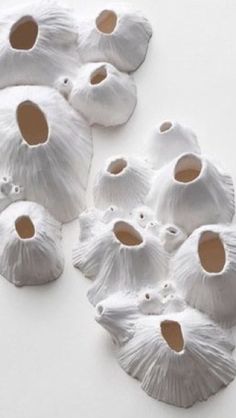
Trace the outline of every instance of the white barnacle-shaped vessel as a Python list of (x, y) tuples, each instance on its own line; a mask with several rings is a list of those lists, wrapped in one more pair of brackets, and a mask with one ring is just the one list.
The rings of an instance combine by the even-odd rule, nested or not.
[(100, 220), (95, 230), (94, 226), (90, 237), (82, 231), (82, 235), (83, 239), (78, 242), (73, 252), (73, 265), (78, 268), (88, 277), (96, 279), (88, 293), (88, 297), (91, 303), (95, 305), (100, 301), (110, 295), (118, 291), (138, 292), (142, 287), (149, 285), (154, 285), (166, 275), (169, 261), (168, 255), (162, 246), (158, 237), (147, 229), (141, 227), (133, 221), (122, 218), (115, 218), (110, 222), (102, 224)]
[(150, 38), (152, 34), (152, 30), (149, 22), (140, 12), (136, 12), (125, 6), (114, 4), (99, 12), (95, 18), (88, 19), (87, 21), (81, 21), (79, 25), (79, 53), (82, 61), (87, 62), (92, 61), (96, 62), (101, 61), (106, 61), (112, 64), (122, 71), (129, 72), (136, 70), (141, 65), (145, 58)]
[(165, 224), (172, 223), (180, 227), (188, 234), (201, 225), (213, 223), (227, 223), (231, 222), (235, 212), (233, 182), (231, 176), (224, 172), (210, 161), (206, 158), (192, 153), (186, 153), (171, 162), (158, 171), (146, 200), (146, 204), (151, 206), (155, 212), (158, 220)]
[(79, 212), (85, 208), (85, 194), (92, 153), (92, 145), (90, 129), (83, 117), (76, 113), (63, 97), (55, 90), (49, 87), (29, 86), (8, 87), (0, 92), (0, 164), (3, 172), (10, 172), (13, 178), (17, 180), (24, 189), (25, 198), (41, 204), (46, 207), (55, 218), (62, 222), (67, 222), (78, 216)]
[(151, 185), (152, 172), (149, 168), (140, 158), (132, 157), (126, 157), (117, 155), (119, 156), (109, 158), (102, 169), (98, 173), (95, 180), (93, 189), (95, 206), (102, 208), (106, 208), (110, 205), (115, 205), (128, 211), (143, 204)]
[(76, 63), (78, 59), (77, 44), (78, 33), (77, 32), (77, 25), (72, 12), (65, 7), (60, 5), (57, 1), (48, 1), (44, 0), (40, 2), (33, 2), (11, 8), (0, 13), (0, 73), (1, 71), (0, 88), (13, 85), (38, 84), (52, 85), (57, 78), (62, 74), (66, 73), (73, 74)]
[(1, 236), (0, 247), (0, 274), (17, 286), (43, 284), (56, 279), (61, 275), (64, 265), (64, 259), (61, 244), (61, 224), (54, 219), (41, 205), (33, 202), (24, 201), (21, 201), (10, 204), (0, 215), (0, 232)]
[[(108, 299), (97, 306), (96, 320), (110, 333), (117, 346), (117, 357), (120, 365), (128, 374), (141, 381), (142, 388), (150, 397), (181, 407), (188, 407), (197, 401), (205, 400), (224, 386), (228, 385), (234, 378), (236, 373), (236, 365), (232, 355), (234, 346), (222, 329), (204, 315), (194, 309), (188, 308), (180, 312), (168, 313), (161, 315), (148, 315), (138, 314), (136, 304), (132, 301), (119, 299), (114, 301)], [(120, 300), (120, 306), (117, 305)]]
[(206, 313), (216, 320), (225, 325), (231, 325), (236, 323), (236, 260), (235, 256), (236, 252), (236, 229), (235, 225), (230, 226), (220, 225), (207, 225), (195, 230), (179, 249), (172, 260), (171, 274), (177, 286), (189, 304)]

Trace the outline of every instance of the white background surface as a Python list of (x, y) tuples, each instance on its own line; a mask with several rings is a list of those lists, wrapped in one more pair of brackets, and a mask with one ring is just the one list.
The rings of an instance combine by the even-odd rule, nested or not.
[[(206, 402), (197, 404), (189, 410), (178, 409), (151, 399), (140, 388), (139, 383), (129, 377), (119, 368), (113, 355), (113, 347), (109, 338), (93, 319), (94, 313), (86, 298), (89, 281), (71, 265), (71, 250), (78, 236), (77, 221), (64, 226), (63, 242), (66, 258), (64, 275), (54, 283), (40, 287), (16, 288), (4, 279), (0, 279), (0, 418), (157, 418), (199, 417), (204, 418), (234, 418), (236, 408), (236, 381)], [(88, 196), (90, 203), (92, 179), (107, 157), (117, 153), (131, 154), (141, 148), (152, 127), (164, 119), (175, 119), (188, 124), (197, 132), (203, 151), (219, 159), (236, 177), (236, 144), (236, 1), (230, 0), (125, 0), (141, 10), (150, 19), (154, 31), (146, 61), (134, 75), (138, 88), (138, 105), (134, 115), (126, 126), (115, 129), (94, 128), (94, 156)], [(106, 3), (100, 0), (68, 0), (81, 16)], [(14, 4), (16, 0), (9, 0), (8, 4)]]

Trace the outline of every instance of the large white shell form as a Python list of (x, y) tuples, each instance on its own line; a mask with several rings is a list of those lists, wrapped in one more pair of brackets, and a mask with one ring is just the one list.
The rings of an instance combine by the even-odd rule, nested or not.
[(141, 228), (135, 223), (122, 218), (117, 218), (103, 225), (99, 219), (96, 230), (93, 225), (93, 231), (88, 239), (88, 234), (81, 233), (84, 239), (80, 239), (76, 247), (73, 252), (73, 265), (79, 269), (88, 277), (97, 279), (89, 290), (88, 295), (89, 301), (94, 305), (108, 296), (118, 291), (138, 292), (142, 287), (149, 285), (154, 285), (165, 276), (168, 266), (168, 257), (159, 240), (151, 230)]
[(64, 265), (64, 260), (61, 245), (61, 224), (54, 220), (44, 208), (36, 203), (24, 201), (21, 201), (10, 204), (0, 215), (0, 232), (1, 236), (0, 245), (0, 274), (17, 286), (43, 284), (56, 279), (61, 275)]
[(133, 157), (125, 157), (119, 154), (118, 156), (109, 158), (105, 163), (104, 168), (101, 169), (96, 176), (93, 190), (94, 194), (94, 200), (95, 206), (102, 208), (106, 208), (110, 205), (114, 205), (122, 208), (125, 210), (130, 210), (143, 204), (151, 185), (152, 172), (145, 163), (142, 162), (139, 158)]
[(236, 228), (234, 225), (230, 226), (216, 225), (206, 225), (194, 231), (179, 249), (172, 260), (172, 269), (171, 274), (181, 292), (190, 305), (210, 315), (211, 317), (225, 325), (231, 325), (236, 323), (236, 261), (235, 257), (236, 251)]
[(78, 72), (68, 99), (70, 104), (86, 118), (90, 125), (99, 124), (106, 127), (119, 125), (127, 122), (134, 110), (137, 100), (136, 86), (131, 76), (117, 70), (113, 65), (106, 63), (90, 63), (81, 67)]
[(205, 400), (211, 395), (215, 393), (223, 386), (227, 385), (234, 379), (236, 372), (236, 365), (231, 353), (234, 346), (222, 329), (198, 311), (190, 308), (178, 312), (161, 315), (138, 315), (135, 302), (117, 297), (100, 303), (97, 307), (96, 320), (110, 333), (117, 346), (117, 355), (120, 365), (127, 373), (141, 381), (143, 390), (152, 397), (180, 407), (188, 407), (198, 400)]
[(5, 89), (0, 92), (0, 164), (3, 172), (10, 172), (13, 178), (17, 180), (24, 189), (26, 199), (42, 204), (58, 221), (67, 222), (78, 216), (79, 212), (85, 208), (85, 193), (87, 185), (88, 174), (92, 155), (92, 145), (90, 129), (82, 117), (74, 111), (64, 98), (55, 90), (49, 87), (29, 86), (19, 86)]
[(164, 223), (172, 223), (180, 227), (188, 234), (201, 225), (213, 223), (230, 223), (235, 213), (234, 198), (234, 191), (232, 178), (209, 160), (192, 153), (188, 153), (182, 155), (168, 164), (158, 171), (146, 200), (146, 204), (151, 206), (155, 211), (157, 219)]
[(122, 71), (129, 72), (136, 70), (141, 65), (145, 58), (150, 38), (152, 34), (152, 30), (150, 24), (147, 19), (142, 16), (139, 12), (135, 12), (124, 6), (116, 4), (101, 11), (95, 18), (80, 22), (79, 29), (79, 54), (83, 62), (95, 61), (93, 62), (105, 61), (109, 62)]
[(154, 169), (158, 169), (180, 155), (187, 152), (192, 152), (200, 155), (200, 147), (198, 143), (196, 134), (189, 128), (180, 124), (180, 123), (172, 121), (164, 121), (158, 126), (154, 129), (148, 141), (147, 148), (147, 158), (151, 165)]
[(30, 3), (1, 12), (0, 17), (0, 70), (1, 74), (0, 83), (0, 87), (23, 84), (40, 84), (51, 85), (62, 74), (68, 73), (72, 74), (75, 68), (77, 59), (77, 29), (72, 12), (66, 8), (59, 5), (57, 1), (48, 1), (43, 1)]

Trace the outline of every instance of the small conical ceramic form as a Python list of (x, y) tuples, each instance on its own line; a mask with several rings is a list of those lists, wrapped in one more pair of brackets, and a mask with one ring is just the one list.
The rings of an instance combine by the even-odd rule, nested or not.
[[(119, 125), (127, 122), (134, 110), (137, 101), (136, 86), (131, 76), (121, 72), (112, 65), (108, 63), (90, 63), (82, 66), (79, 70), (68, 98), (69, 102), (75, 110), (79, 111), (87, 120), (90, 125), (99, 124), (106, 127)], [(66, 84), (62, 84), (64, 90)]]
[(58, 4), (58, 1), (44, 1), (38, 2), (34, 2), (21, 6), (16, 6), (10, 10), (1, 11), (0, 18), (0, 70), (1, 74), (0, 87), (23, 84), (39, 84), (52, 85), (55, 80), (62, 74), (66, 73), (73, 74), (78, 60), (77, 43), (78, 36), (76, 23), (72, 12), (68, 9)]
[(222, 329), (198, 311), (189, 308), (180, 312), (161, 315), (149, 315), (138, 320), (135, 325), (135, 331), (128, 342), (123, 345), (118, 352), (118, 360), (121, 366), (127, 373), (141, 381), (142, 389), (151, 397), (179, 407), (189, 407), (197, 401), (205, 400), (215, 393), (222, 387), (227, 385), (234, 379), (236, 372), (236, 365), (232, 353), (234, 346)]
[(95, 18), (80, 22), (79, 29), (79, 52), (81, 59), (85, 62), (93, 62), (106, 61), (111, 63), (121, 71), (130, 72), (135, 70), (141, 65), (145, 58), (150, 38), (152, 34), (152, 30), (148, 20), (139, 13), (128, 9), (126, 4), (125, 6), (116, 4), (108, 8), (100, 11)]
[(88, 293), (89, 300), (94, 305), (108, 296), (118, 291), (138, 292), (143, 286), (154, 285), (160, 280), (165, 277), (167, 271), (169, 259), (159, 240), (153, 233), (146, 229), (140, 228), (138, 224), (121, 218), (117, 218), (106, 224), (99, 221), (96, 233), (91, 234), (91, 238), (80, 240), (73, 252), (73, 265), (78, 268), (88, 277), (96, 279)]
[(12, 177), (8, 175), (4, 174), (4, 175), (0, 176), (0, 212), (5, 209), (8, 205), (18, 200), (22, 200), (24, 195), (23, 188), (19, 185), (14, 183)]
[(152, 171), (138, 158), (132, 157), (116, 156), (107, 160), (104, 167), (97, 174), (94, 185), (94, 198), (95, 206), (102, 208), (106, 208), (110, 205), (115, 205), (124, 209), (125, 210), (130, 210), (138, 206), (142, 205), (149, 190), (151, 185)]
[(179, 249), (172, 260), (172, 265), (171, 274), (181, 292), (189, 304), (198, 309), (207, 313), (215, 320), (220, 322), (224, 325), (231, 325), (236, 323), (236, 261), (235, 257), (236, 251), (236, 229), (235, 225), (230, 226), (216, 225), (208, 225), (195, 230)]
[(44, 208), (36, 203), (24, 201), (21, 201), (10, 204), (0, 215), (0, 232), (1, 236), (0, 247), (0, 274), (17, 286), (43, 284), (56, 279), (61, 275), (64, 265), (64, 260), (61, 245), (61, 224), (54, 220)]
[(26, 199), (34, 201), (45, 206), (56, 219), (62, 222), (67, 222), (77, 217), (79, 212), (85, 208), (85, 194), (92, 155), (92, 145), (90, 129), (83, 117), (78, 114), (57, 91), (49, 87), (29, 86), (19, 86), (5, 89), (0, 92), (0, 164), (3, 172), (10, 172), (13, 178), (17, 180), (24, 189)]
[(182, 154), (188, 152), (192, 152), (200, 155), (200, 148), (197, 139), (196, 134), (192, 130), (185, 126), (184, 126), (177, 122), (169, 121), (164, 121), (157, 127), (153, 131), (148, 141), (147, 148), (147, 158), (151, 165), (154, 169), (158, 169), (177, 157)]
[(168, 164), (158, 171), (146, 200), (146, 204), (151, 206), (155, 212), (158, 220), (165, 224), (172, 223), (183, 229), (188, 234), (201, 225), (213, 223), (230, 223), (235, 213), (234, 198), (234, 191), (232, 178), (206, 158), (190, 153), (182, 155)]

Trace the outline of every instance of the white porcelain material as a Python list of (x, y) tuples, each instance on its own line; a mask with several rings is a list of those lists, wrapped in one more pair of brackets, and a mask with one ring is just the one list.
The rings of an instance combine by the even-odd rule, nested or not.
[(151, 185), (152, 172), (145, 163), (143, 163), (141, 159), (134, 157), (125, 157), (119, 154), (118, 156), (109, 158), (105, 163), (104, 168), (101, 169), (96, 176), (93, 189), (95, 206), (102, 208), (106, 208), (110, 205), (115, 205), (129, 211), (134, 208), (143, 204)]
[(119, 125), (126, 123), (131, 116), (136, 106), (137, 98), (136, 86), (132, 76), (121, 72), (109, 63), (102, 62), (100, 63), (90, 63), (86, 64), (80, 68), (74, 81), (72, 89), (68, 99), (70, 104), (86, 118), (90, 125), (98, 124), (107, 127)]
[[(140, 228), (135, 222), (121, 218), (117, 218), (108, 223), (103, 223), (99, 220), (95, 230), (93, 226), (93, 231), (88, 238), (79, 241), (73, 252), (73, 265), (78, 268), (88, 277), (96, 279), (88, 293), (89, 300), (94, 305), (117, 291), (121, 291), (137, 292), (143, 287), (149, 285), (154, 285), (166, 275), (167, 271), (169, 258), (167, 254), (160, 243), (159, 238), (147, 229)], [(84, 239), (86, 234), (82, 234)]]
[(78, 35), (77, 30), (77, 25), (72, 12), (65, 7), (60, 5), (57, 1), (43, 0), (39, 2), (32, 2), (21, 6), (17, 5), (10, 9), (5, 11), (1, 11), (0, 18), (0, 70), (1, 74), (0, 87), (23, 84), (39, 84), (52, 85), (55, 80), (62, 74), (66, 73), (73, 74), (78, 61), (77, 42)]
[(171, 274), (181, 292), (189, 304), (198, 309), (207, 313), (214, 319), (225, 325), (231, 325), (236, 323), (236, 261), (235, 257), (236, 251), (236, 229), (235, 225), (230, 226), (218, 225), (206, 225), (194, 231), (191, 236), (187, 239), (177, 252), (172, 261), (172, 265)]
[(151, 165), (154, 169), (158, 169), (177, 157), (182, 154), (188, 152), (192, 152), (200, 155), (200, 146), (199, 146), (196, 134), (189, 128), (180, 124), (180, 123), (173, 121), (164, 121), (158, 126), (154, 129), (148, 141), (147, 148), (147, 158)]
[(79, 212), (85, 208), (85, 194), (92, 155), (92, 145), (90, 129), (82, 116), (75, 112), (62, 96), (55, 90), (49, 87), (29, 86), (19, 86), (5, 89), (0, 92), (0, 164), (3, 172), (9, 172), (24, 188), (26, 199), (38, 202), (47, 208), (56, 219), (63, 222), (69, 221), (77, 217)]
[(0, 245), (0, 274), (17, 286), (43, 284), (56, 279), (60, 276), (63, 270), (64, 262), (63, 254), (61, 246), (61, 224), (52, 218), (44, 208), (36, 203), (25, 201), (21, 201), (10, 204), (0, 215), (0, 232), (1, 236)]
[(146, 200), (146, 204), (154, 209), (157, 219), (164, 224), (172, 223), (181, 228), (188, 234), (201, 225), (213, 223), (227, 223), (231, 222), (235, 212), (234, 199), (234, 191), (232, 178), (220, 168), (216, 166), (208, 159), (191, 153), (183, 154), (168, 164), (158, 171)]
[(152, 30), (150, 24), (147, 19), (143, 17), (141, 13), (132, 11), (127, 6), (127, 4), (121, 5), (116, 4), (99, 11), (96, 17), (85, 21), (81, 21), (79, 25), (79, 53), (82, 61), (86, 62), (93, 61), (97, 62), (102, 61), (108, 61), (122, 71), (129, 72), (136, 70), (141, 65), (145, 58), (150, 38), (152, 34)]
[(24, 193), (23, 188), (19, 185), (14, 183), (12, 177), (7, 174), (3, 174), (0, 178), (0, 212), (5, 209), (8, 205), (18, 200), (22, 200), (24, 195)]

